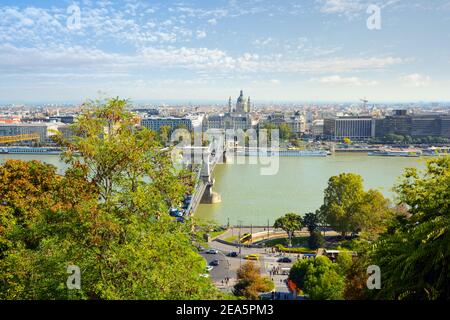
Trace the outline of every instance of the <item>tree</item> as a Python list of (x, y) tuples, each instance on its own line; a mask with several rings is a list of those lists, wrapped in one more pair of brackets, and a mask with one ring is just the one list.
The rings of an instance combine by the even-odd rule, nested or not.
[(344, 296), (345, 300), (363, 300), (369, 297), (368, 293), (367, 282), (368, 277), (367, 270), (368, 263), (364, 257), (359, 257), (351, 264), (346, 273)]
[(164, 125), (166, 126), (160, 126), (159, 136), (163, 144), (166, 145), (170, 142), (170, 135), (172, 131), (172, 130), (171, 126)]
[(308, 231), (311, 233), (317, 230), (319, 227), (321, 223), (321, 219), (319, 211), (314, 213), (310, 212), (305, 214), (302, 219), (302, 222), (305, 227), (307, 227)]
[[(169, 151), (164, 150), (155, 134), (144, 128), (140, 128), (133, 114), (127, 111), (127, 102), (119, 99), (110, 99), (105, 102), (91, 104), (81, 115), (72, 128), (76, 136), (68, 142), (60, 135), (56, 140), (67, 148), (64, 157), (69, 166), (64, 176), (57, 175), (54, 167), (37, 162), (12, 161), (0, 166), (0, 266), (0, 299), (201, 299), (216, 298), (221, 296), (209, 280), (199, 276), (204, 272), (205, 262), (193, 247), (190, 220), (185, 224), (176, 223), (168, 214), (169, 207), (179, 202), (185, 193), (191, 192), (191, 185), (182, 183), (189, 179), (189, 174), (172, 166)], [(68, 265), (77, 265), (81, 270), (81, 290), (68, 290), (66, 286)]]
[(320, 256), (313, 259), (304, 259), (296, 261), (290, 271), (289, 278), (296, 286), (298, 288), (312, 300), (335, 300), (342, 299), (344, 287), (344, 277), (339, 272), (339, 268), (337, 264), (333, 264), (326, 256)]
[(279, 125), (280, 136), (281, 140), (285, 141), (286, 140), (290, 139), (290, 138), (292, 135), (292, 131), (291, 127), (287, 124), (285, 123), (283, 123)]
[(343, 237), (350, 232), (355, 232), (357, 228), (354, 223), (353, 217), (358, 213), (360, 204), (364, 196), (363, 181), (361, 176), (349, 173), (344, 173), (337, 176), (331, 177), (328, 182), (328, 186), (325, 191), (324, 199), (324, 203), (321, 208), (321, 213), (325, 218), (327, 223), (337, 232), (341, 232)]
[(262, 293), (272, 291), (275, 287), (272, 281), (267, 277), (262, 277), (259, 268), (252, 261), (248, 261), (240, 267), (237, 272), (237, 282), (234, 288), (234, 294), (237, 296), (243, 296), (248, 299), (255, 300), (259, 299), (259, 294)]
[(325, 243), (325, 240), (320, 231), (315, 230), (315, 231), (310, 232), (310, 235), (308, 239), (308, 247), (314, 250), (323, 247)]
[(301, 230), (302, 226), (302, 220), (301, 216), (294, 213), (289, 213), (284, 216), (276, 220), (273, 226), (274, 228), (283, 230), (287, 233), (288, 237), (288, 246), (291, 247), (292, 245), (292, 239), (294, 235), (295, 232)]
[(359, 231), (361, 237), (368, 240), (376, 240), (380, 234), (384, 233), (392, 220), (397, 213), (390, 208), (390, 201), (383, 196), (379, 191), (371, 189), (365, 192), (361, 204), (360, 202), (359, 212), (353, 218), (355, 228)]
[(336, 265), (337, 263), (339, 269), (339, 273), (344, 276), (345, 276), (350, 269), (353, 263), (353, 261), (352, 254), (349, 252), (341, 249), (336, 259)]
[(302, 221), (304, 226), (306, 226), (310, 234), (308, 241), (308, 245), (310, 249), (317, 249), (323, 246), (325, 242), (324, 238), (320, 232), (319, 227), (321, 223), (322, 218), (321, 220), (320, 212), (318, 211), (314, 213), (307, 213), (303, 216)]
[(370, 263), (378, 265), (383, 272), (382, 288), (376, 294), (376, 298), (387, 299), (423, 299), (430, 300), (439, 299), (448, 300), (450, 296), (450, 285), (448, 278), (450, 271), (450, 157), (442, 157), (428, 162), (425, 170), (421, 172), (414, 168), (407, 169), (402, 180), (396, 187), (400, 203), (407, 205), (410, 214), (408, 218), (398, 221), (395, 228), (391, 228), (375, 242), (370, 253)]
[(378, 190), (372, 190), (364, 191), (362, 177), (355, 174), (344, 174), (337, 176), (331, 177), (325, 190), (324, 203), (320, 209), (320, 213), (326, 222), (336, 231), (341, 232), (342, 236), (346, 236), (349, 233), (363, 233), (366, 238), (376, 238), (378, 234), (386, 230), (387, 222), (391, 219), (393, 212), (389, 207), (389, 202)]

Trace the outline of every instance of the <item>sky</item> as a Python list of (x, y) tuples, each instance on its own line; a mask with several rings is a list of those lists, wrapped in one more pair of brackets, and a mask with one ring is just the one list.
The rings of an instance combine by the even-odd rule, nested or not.
[(361, 97), (377, 102), (450, 101), (450, 0), (217, 0), (141, 1), (135, 0), (113, 1), (50, 1), (0, 0), (0, 102), (15, 103), (44, 102), (76, 102), (103, 96), (120, 96), (134, 101), (227, 102), (229, 96), (237, 97), (241, 89), (255, 101), (291, 102), (358, 102)]

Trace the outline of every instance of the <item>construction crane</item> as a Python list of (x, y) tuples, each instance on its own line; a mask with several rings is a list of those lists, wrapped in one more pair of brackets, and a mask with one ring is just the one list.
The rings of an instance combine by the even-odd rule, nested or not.
[(368, 98), (364, 98), (359, 100), (362, 101), (364, 105), (363, 104), (364, 108), (366, 108), (369, 101), (369, 100), (366, 99)]
[(23, 134), (12, 136), (0, 136), (0, 144), (14, 143), (15, 142), (25, 141), (40, 140), (40, 135), (36, 133), (31, 133), (33, 134)]

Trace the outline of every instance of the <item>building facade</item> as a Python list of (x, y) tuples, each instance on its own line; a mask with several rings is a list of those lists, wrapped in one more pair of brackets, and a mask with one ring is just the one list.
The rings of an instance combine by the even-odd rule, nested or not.
[(278, 112), (270, 115), (259, 125), (269, 124), (278, 127), (283, 124), (287, 124), (293, 133), (297, 134), (305, 132), (306, 128), (306, 122), (304, 117), (298, 113), (292, 114), (286, 114)]
[(50, 136), (54, 135), (53, 130), (57, 131), (59, 126), (61, 126), (61, 123), (24, 123), (4, 124), (0, 123), (0, 136), (14, 136), (28, 134), (35, 134), (39, 135), (40, 141), (41, 142), (45, 143), (50, 141)]
[(216, 115), (210, 115), (206, 118), (205, 123), (205, 129), (232, 129), (236, 130), (238, 129), (247, 130), (252, 128), (252, 121), (250, 115), (246, 114), (245, 115), (233, 114), (218, 114)]
[(204, 116), (199, 116), (174, 117), (161, 117), (153, 116), (141, 119), (141, 125), (155, 132), (160, 132), (161, 128), (165, 126), (170, 127), (172, 131), (179, 128), (184, 128), (192, 132), (196, 130), (203, 130)]
[(323, 119), (313, 120), (311, 127), (311, 135), (313, 135), (315, 137), (322, 137), (324, 134), (324, 121)]
[(324, 119), (323, 130), (323, 134), (325, 138), (336, 141), (341, 140), (345, 138), (349, 138), (355, 140), (366, 140), (371, 138), (375, 136), (375, 130), (374, 119), (367, 117), (368, 118), (356, 117), (341, 117), (339, 118), (332, 118)]
[(384, 118), (376, 120), (376, 136), (381, 138), (391, 134), (415, 137), (443, 137), (450, 138), (450, 115), (440, 114), (426, 114), (408, 115), (406, 110), (396, 110), (392, 116), (388, 116)]

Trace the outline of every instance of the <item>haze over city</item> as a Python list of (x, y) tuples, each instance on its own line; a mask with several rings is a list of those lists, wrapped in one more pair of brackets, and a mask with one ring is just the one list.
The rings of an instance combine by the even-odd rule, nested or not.
[[(224, 102), (230, 94), (244, 88), (257, 101), (354, 102), (366, 96), (371, 102), (450, 101), (448, 74), (450, 70), (450, 1), (354, 0), (269, 1), (262, 0), (226, 1), (65, 1), (2, 1), (0, 7), (0, 103), (69, 102), (77, 103), (103, 95), (128, 97), (134, 101), (175, 102)], [(372, 3), (381, 9), (380, 29), (368, 29), (367, 21), (372, 13), (367, 10)]]

